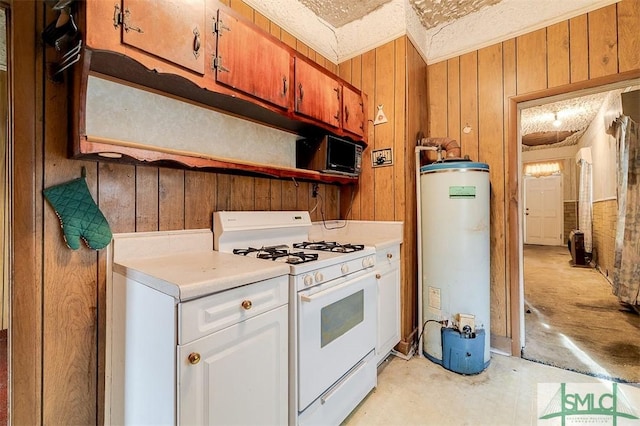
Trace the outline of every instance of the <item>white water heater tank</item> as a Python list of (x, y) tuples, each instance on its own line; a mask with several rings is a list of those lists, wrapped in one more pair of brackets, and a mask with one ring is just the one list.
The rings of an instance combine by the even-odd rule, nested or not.
[(457, 324), (463, 318), (465, 323), (472, 317), (474, 330), (484, 330), (483, 337), (484, 366), (488, 366), (490, 359), (490, 197), (489, 166), (484, 163), (464, 161), (429, 164), (420, 168), (420, 205), (422, 264), (422, 324), (428, 321), (424, 326), (422, 351), (425, 356), (435, 362), (442, 364), (443, 350), (441, 325), (437, 321), (447, 320), (449, 326)]

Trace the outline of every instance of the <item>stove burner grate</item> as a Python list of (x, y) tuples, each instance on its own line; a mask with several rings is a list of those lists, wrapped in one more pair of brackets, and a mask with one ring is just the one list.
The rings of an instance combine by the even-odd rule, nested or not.
[(349, 253), (362, 250), (364, 249), (364, 245), (358, 244), (342, 244), (335, 242), (320, 241), (318, 242), (308, 242), (294, 243), (293, 246), (295, 248), (315, 250), (335, 252), (342, 253)]
[(306, 253), (301, 251), (293, 252), (289, 251), (288, 247), (283, 245), (278, 246), (264, 247), (258, 249), (250, 247), (239, 249), (233, 249), (233, 254), (243, 255), (245, 256), (255, 254), (255, 257), (262, 259), (277, 261), (283, 261), (289, 264), (299, 264), (313, 261), (318, 259), (318, 254), (314, 253)]

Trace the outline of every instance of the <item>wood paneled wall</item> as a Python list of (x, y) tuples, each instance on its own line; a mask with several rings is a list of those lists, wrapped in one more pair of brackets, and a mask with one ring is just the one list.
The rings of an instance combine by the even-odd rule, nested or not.
[[(10, 409), (14, 424), (102, 424), (103, 414), (105, 302), (106, 292), (105, 254), (83, 247), (75, 252), (67, 248), (63, 240), (59, 221), (52, 208), (43, 201), (41, 189), (79, 177), (82, 166), (86, 168), (89, 188), (114, 233), (203, 228), (211, 228), (213, 210), (309, 210), (314, 220), (339, 218), (340, 188), (334, 185), (319, 184), (319, 197), (311, 198), (311, 183), (143, 165), (75, 160), (67, 158), (69, 142), (68, 115), (74, 113), (68, 100), (68, 83), (53, 82), (47, 75), (48, 63), (58, 60), (53, 48), (44, 48), (36, 37), (54, 17), (44, 2), (12, 2), (13, 58), (15, 124), (14, 141), (15, 148), (13, 241), (16, 253), (12, 294), (12, 405)], [(307, 56), (336, 73), (337, 66), (298, 41), (289, 34), (238, 0), (226, 3)]]
[[(398, 349), (407, 353), (412, 342), (412, 337), (417, 327), (417, 274), (416, 241), (415, 148), (418, 132), (427, 133), (427, 94), (426, 63), (408, 38), (404, 36), (339, 64), (338, 73), (342, 78), (364, 91), (368, 96), (367, 114), (371, 119), (368, 125), (368, 148), (364, 151), (363, 169), (358, 185), (341, 191), (341, 209), (343, 217), (357, 220), (404, 221), (404, 242), (402, 246), (401, 321), (401, 331), (402, 341)], [(373, 150), (392, 148), (394, 165), (372, 168), (371, 154)], [(389, 122), (374, 126), (373, 122), (378, 106), (382, 107)]]
[[(497, 346), (519, 353), (518, 312), (519, 308), (518, 271), (518, 251), (519, 247), (517, 206), (519, 193), (517, 160), (518, 150), (515, 103), (596, 86), (638, 76), (640, 69), (640, 3), (636, 0), (624, 0), (618, 3), (470, 53), (428, 66), (429, 114), (429, 134), (434, 137), (447, 136), (460, 140), (463, 154), (469, 155), (472, 160), (485, 162), (490, 165), (491, 192), (491, 328), (493, 343)], [(467, 134), (460, 132), (468, 124), (472, 130)]]
[[(4, 70), (0, 70), (0, 151), (2, 154), (0, 160), (0, 181), (2, 185), (0, 189), (0, 258), (2, 258), (3, 266), (0, 270), (0, 329), (4, 330), (8, 329), (9, 317), (9, 285), (10, 269), (8, 236), (9, 232), (9, 212), (7, 208), (9, 204), (9, 198), (7, 177), (8, 165), (7, 159), (8, 113), (8, 83), (7, 72)], [(1, 13), (0, 18), (5, 20), (5, 14)]]

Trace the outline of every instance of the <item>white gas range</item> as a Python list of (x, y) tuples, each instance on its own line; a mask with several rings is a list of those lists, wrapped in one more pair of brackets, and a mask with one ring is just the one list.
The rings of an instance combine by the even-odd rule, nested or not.
[(266, 262), (285, 262), (290, 267), (289, 284), (290, 331), (289, 335), (290, 383), (289, 390), (290, 424), (339, 424), (376, 385), (376, 364), (373, 359), (376, 342), (377, 296), (375, 272), (375, 249), (364, 245), (328, 242), (308, 241), (309, 231), (312, 225), (308, 211), (284, 211), (264, 212), (224, 211), (214, 213), (214, 247), (217, 251), (262, 259)]

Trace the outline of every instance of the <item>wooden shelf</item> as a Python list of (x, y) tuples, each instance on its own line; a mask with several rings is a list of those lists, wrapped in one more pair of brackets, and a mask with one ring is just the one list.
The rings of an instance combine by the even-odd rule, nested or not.
[(255, 175), (277, 178), (291, 178), (303, 181), (308, 181), (346, 185), (357, 183), (358, 178), (344, 175), (323, 173), (310, 170), (282, 167), (275, 167), (256, 163), (244, 162), (169, 149), (158, 148), (150, 149), (144, 146), (129, 142), (109, 140), (100, 138), (81, 137), (74, 154), (78, 157), (124, 162), (142, 163), (172, 167), (185, 167), (220, 172)]

